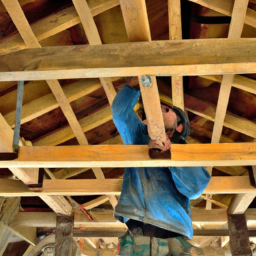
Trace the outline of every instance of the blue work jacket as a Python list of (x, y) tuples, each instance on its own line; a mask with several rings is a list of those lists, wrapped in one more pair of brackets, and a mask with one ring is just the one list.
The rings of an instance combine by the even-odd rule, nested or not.
[[(210, 179), (209, 173), (202, 167), (170, 167), (166, 168), (162, 167), (142, 167), (138, 168), (126, 168), (124, 173), (122, 191), (115, 210), (115, 217), (122, 222), (126, 222), (130, 219), (132, 219), (151, 224), (183, 235), (191, 239), (193, 235), (193, 232), (190, 209), (190, 199), (195, 199), (199, 197), (207, 185)], [(147, 126), (140, 120), (133, 109), (137, 102), (140, 96), (140, 92), (126, 84), (118, 93), (115, 98), (112, 105), (112, 110), (113, 120), (123, 140), (124, 144), (147, 145), (150, 140), (147, 130)]]

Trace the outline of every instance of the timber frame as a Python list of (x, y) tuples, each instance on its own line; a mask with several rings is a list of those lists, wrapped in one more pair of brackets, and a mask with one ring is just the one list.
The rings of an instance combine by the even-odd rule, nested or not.
[[(121, 193), (122, 179), (106, 179), (102, 168), (174, 166), (205, 166), (211, 175), (213, 167), (230, 175), (230, 168), (237, 167), (237, 176), (232, 170), (230, 176), (213, 176), (202, 197), (207, 200), (206, 210), (192, 208), (192, 217), (194, 228), (200, 234), (199, 225), (213, 224), (218, 229), (227, 225), (226, 214), (246, 214), (248, 229), (256, 230), (256, 217), (255, 210), (247, 209), (256, 196), (256, 190), (249, 177), (247, 167), (252, 168), (252, 174), (256, 174), (256, 122), (234, 114), (227, 111), (232, 88), (237, 88), (249, 94), (256, 94), (256, 80), (240, 74), (256, 74), (256, 38), (241, 38), (245, 23), (256, 29), (256, 11), (248, 6), (249, 0), (215, 0), (188, 0), (232, 18), (227, 38), (182, 40), (181, 8), (179, 0), (168, 0), (169, 32), (167, 40), (152, 40), (148, 15), (145, 0), (112, 0), (98, 1), (72, 0), (73, 5), (63, 9), (33, 24), (29, 24), (22, 8), (22, 1), (14, 0), (2, 0), (3, 5), (19, 32), (2, 39), (0, 47), (0, 82), (6, 82), (7, 90), (10, 82), (11, 86), (21, 80), (28, 81), (25, 91), (33, 90), (36, 84), (45, 83), (46, 88), (44, 94), (24, 103), (21, 123), (26, 124), (60, 107), (68, 124), (46, 136), (39, 137), (32, 142), (21, 138), (20, 143), (19, 158), (13, 161), (0, 161), (0, 168), (8, 168), (18, 180), (0, 180), (0, 198), (40, 197), (56, 214), (70, 216), (73, 210), (67, 196), (97, 195), (100, 197), (82, 205), (86, 209), (91, 209), (109, 201), (113, 209), (117, 202), (117, 196)], [(171, 159), (149, 159), (147, 145), (123, 145), (120, 135), (114, 136), (98, 145), (89, 145), (89, 139), (84, 134), (112, 120), (111, 108), (117, 89), (114, 85), (119, 77), (137, 77), (136, 83), (140, 85), (145, 113), (148, 118), (152, 138), (164, 141), (165, 133), (159, 100), (170, 106), (175, 105), (196, 116), (190, 123), (191, 128), (201, 130), (204, 123), (208, 121), (215, 122), (210, 136), (212, 143), (196, 144), (197, 140), (189, 136), (187, 145), (171, 145)], [(39, 223), (38, 219), (42, 217), (54, 222), (55, 213), (41, 213), (29, 217), (29, 213), (16, 213), (16, 217), (12, 223), (4, 223), (1, 219), (2, 231), (6, 232), (8, 239), (0, 242), (6, 247), (13, 231), (34, 246), (35, 228), (48, 223)], [(95, 22), (94, 17), (114, 8), (120, 8), (128, 42), (105, 44), (102, 39)], [(196, 77), (221, 84), (217, 105), (205, 102), (183, 91), (183, 76)], [(91, 114), (78, 119), (71, 103), (89, 95), (103, 87), (110, 105)], [(115, 221), (112, 210), (102, 215), (96, 211), (91, 213), (96, 220), (93, 224), (82, 219), (76, 211), (74, 224), (88, 225), (91, 236), (100, 235), (92, 228), (101, 228), (99, 232), (107, 232), (110, 227), (116, 228), (111, 237), (126, 231), (126, 226)], [(42, 47), (40, 42), (79, 24), (87, 37), (88, 44)], [(2, 111), (0, 105), (0, 152), (11, 152), (15, 112), (14, 108)], [(242, 143), (227, 137), (222, 128), (227, 128), (251, 138)], [(35, 190), (28, 186), (38, 183), (39, 168), (45, 168), (48, 179), (44, 179), (42, 187)], [(171, 89), (155, 77), (172, 77), (172, 97), (162, 92)], [(85, 172), (91, 169), (96, 179), (66, 179)], [(211, 195), (234, 195), (227, 205), (214, 199)], [(140, 77), (148, 74), (153, 81), (148, 89), (142, 85)], [(30, 228), (32, 238), (27, 238), (18, 232), (23, 224)], [(62, 87), (61, 79), (80, 79)], [(221, 206), (226, 209), (212, 209), (212, 203)], [(78, 141), (73, 145), (64, 144), (74, 138)], [(49, 168), (61, 168), (59, 172), (54, 173)], [(25, 224), (25, 218), (32, 218), (31, 224)], [(138, 102), (134, 110), (141, 110), (141, 106)], [(71, 169), (69, 173), (64, 170), (67, 166)], [(13, 207), (17, 208), (17, 199)]]

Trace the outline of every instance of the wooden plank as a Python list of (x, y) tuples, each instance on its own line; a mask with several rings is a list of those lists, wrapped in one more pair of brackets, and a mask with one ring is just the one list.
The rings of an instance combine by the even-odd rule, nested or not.
[[(56, 214), (49, 212), (19, 212), (11, 226), (18, 227), (56, 227)], [(76, 227), (80, 225), (89, 226), (90, 228), (94, 227), (101, 228), (107, 227), (109, 225), (113, 225), (113, 228), (124, 228), (121, 226), (116, 225), (119, 224), (123, 224), (115, 220), (113, 210), (95, 211), (92, 210), (90, 213), (96, 221), (93, 223), (91, 222), (85, 217), (80, 213), (75, 213), (74, 227)], [(191, 208), (192, 224), (196, 225), (211, 224), (215, 224), (215, 226), (218, 224), (223, 225), (227, 224), (227, 210), (223, 209), (214, 209), (209, 211), (201, 208)], [(252, 208), (246, 211), (245, 214), (249, 229), (254, 229), (256, 226), (256, 222), (255, 220), (256, 210)]]
[[(168, 0), (168, 4), (169, 22), (169, 36), (170, 40), (181, 40), (182, 38), (182, 34), (181, 13), (181, 9), (180, 0)], [(172, 92), (173, 104), (178, 107), (184, 110), (184, 102), (183, 81), (183, 77), (179, 76), (172, 76)]]
[[(226, 15), (229, 16), (233, 15), (232, 14), (233, 7), (234, 1), (232, 0), (225, 0), (227, 1), (217, 0), (213, 1), (209, 0), (190, 0), (188, 1), (194, 2), (198, 4)], [(249, 25), (253, 27), (256, 27), (256, 11), (255, 11), (252, 9), (248, 8), (247, 11), (245, 19), (245, 24)]]
[(233, 197), (230, 205), (228, 209), (228, 213), (231, 214), (242, 214), (246, 211), (253, 200), (255, 198), (256, 194), (256, 193), (251, 193), (253, 194), (244, 194), (234, 195), (234, 197)]
[[(25, 196), (38, 196), (40, 193), (40, 197), (49, 196), (49, 195), (54, 196), (63, 195), (67, 196), (84, 195), (120, 195), (122, 186), (122, 179), (107, 179), (103, 182), (97, 179), (89, 180), (44, 180), (43, 190), (39, 193), (28, 190), (28, 188), (18, 181), (9, 180), (4, 182), (0, 180), (1, 187), (0, 188), (0, 196), (8, 197)], [(253, 194), (255, 193), (255, 189), (250, 183), (248, 176), (241, 176), (217, 177), (212, 177), (210, 182), (202, 194), (239, 194), (248, 193)]]
[[(76, 9), (79, 16), (84, 29), (88, 40), (90, 45), (100, 45), (102, 44), (100, 36), (95, 23), (90, 9), (88, 5), (86, 0), (73, 0), (73, 3)], [(116, 92), (110, 78), (105, 78), (101, 77), (100, 80), (106, 93), (108, 100), (110, 104), (111, 105), (116, 95)]]
[[(2, 239), (0, 241), (0, 256), (2, 256), (8, 245), (10, 238), (11, 240), (12, 235), (13, 235), (11, 231), (7, 228), (4, 233), (4, 235)], [(1, 222), (0, 224), (1, 226)]]
[(24, 168), (28, 167), (32, 168), (36, 167), (57, 168), (62, 168), (66, 166), (81, 168), (82, 167), (140, 167), (161, 166), (165, 167), (172, 166), (247, 166), (256, 164), (256, 143), (229, 143), (221, 145), (217, 144), (198, 144), (182, 145), (174, 144), (171, 149), (171, 159), (162, 159), (158, 160), (149, 158), (147, 145), (98, 145), (76, 146), (42, 147), (20, 147), (19, 158), (13, 161), (0, 161), (0, 168)]
[(99, 205), (104, 203), (108, 201), (109, 199), (109, 197), (104, 195), (102, 196), (101, 196), (95, 199), (81, 205), (87, 210), (89, 210), (98, 206)]
[[(158, 90), (156, 78), (155, 76), (150, 76), (151, 82), (150, 86), (144, 86), (142, 81), (143, 77), (139, 77), (139, 82), (144, 108), (146, 114), (148, 130), (149, 135), (152, 140), (155, 140), (165, 144), (166, 140), (165, 128), (163, 119)], [(121, 0), (120, 4), (129, 41), (132, 42), (151, 41), (151, 37), (149, 24), (147, 12), (146, 3), (144, 0)], [(147, 70), (145, 70), (143, 75), (148, 75)]]
[[(57, 79), (99, 77), (126, 76), (139, 76), (145, 74), (163, 76), (178, 75), (198, 75), (246, 73), (254, 73), (256, 65), (256, 50), (254, 46), (256, 41), (254, 38), (244, 39), (205, 39), (145, 42), (87, 46), (68, 46), (48, 47), (41, 49), (29, 49), (0, 57), (0, 81)], [(10, 61), (13, 59), (17, 60), (14, 62)], [(68, 61), (72, 58), (73, 62)], [(86, 61), (90, 58), (90, 62)]]
[[(0, 146), (0, 151), (3, 152), (13, 152), (12, 144), (13, 138), (13, 131), (9, 125), (6, 122), (2, 115), (0, 113), (0, 129), (1, 133)], [(12, 173), (26, 184), (34, 184), (38, 182), (38, 169), (29, 169), (13, 168), (9, 168), (12, 172)]]
[[(219, 143), (223, 127), (223, 125), (226, 113), (229, 100), (229, 96), (231, 91), (232, 83), (233, 83), (234, 75), (224, 75), (222, 79), (217, 107), (216, 112), (215, 121), (213, 131), (212, 139), (212, 143)], [(248, 4), (249, 0), (243, 1), (245, 0), (235, 0), (233, 9), (231, 22), (229, 31), (228, 38), (240, 38), (242, 33), (243, 28)]]
[[(74, 7), (73, 6), (68, 8), (64, 9), (52, 14), (45, 18), (31, 25), (31, 27), (38, 41), (40, 41), (76, 25), (81, 22), (79, 17)], [(18, 51), (27, 48), (22, 38), (19, 34), (15, 34), (9, 37), (1, 39), (0, 55), (9, 54), (7, 53)], [(119, 0), (107, 0), (105, 1), (89, 1), (89, 5), (91, 10), (92, 15), (95, 16), (109, 9), (119, 5)]]
[[(81, 126), (84, 132), (86, 132), (111, 120), (112, 118), (111, 107), (107, 107), (79, 120)], [(47, 145), (51, 146), (60, 144), (70, 139), (74, 138), (74, 134), (72, 132), (71, 128), (68, 126), (49, 135), (48, 136), (38, 140), (33, 143), (34, 146), (40, 146)]]
[[(256, 94), (256, 80), (251, 79), (240, 75), (235, 75), (232, 86), (237, 88), (251, 93)], [(200, 77), (220, 83), (222, 79), (222, 76), (200, 76)]]

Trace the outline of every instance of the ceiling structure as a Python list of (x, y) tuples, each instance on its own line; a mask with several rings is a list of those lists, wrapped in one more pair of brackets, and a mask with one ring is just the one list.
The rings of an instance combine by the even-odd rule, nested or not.
[[(0, 220), (11, 239), (11, 234), (17, 235), (31, 244), (35, 243), (35, 227), (47, 227), (47, 221), (38, 220), (52, 218), (51, 212), (43, 213), (39, 211), (50, 209), (59, 214), (70, 215), (72, 208), (68, 196), (77, 196), (76, 200), (92, 211), (95, 223), (85, 220), (78, 211), (75, 216), (75, 226), (84, 225), (90, 231), (109, 232), (109, 227), (115, 227), (117, 232), (125, 231), (125, 226), (114, 221), (113, 208), (121, 191), (123, 167), (143, 165), (151, 166), (160, 165), (205, 165), (213, 177), (201, 198), (191, 202), (194, 229), (227, 228), (225, 213), (245, 213), (256, 195), (254, 187), (250, 184), (248, 172), (256, 166), (256, 149), (253, 143), (256, 137), (256, 90), (255, 71), (256, 2), (242, 0), (182, 0), (180, 6), (180, 0), (119, 0), (58, 0), (1, 0), (0, 5), (0, 147), (2, 152), (11, 152), (16, 103), (17, 81), (25, 80), (21, 125), (21, 141), (20, 155), (18, 160), (0, 162), (0, 197), (20, 197), (25, 213), (19, 213), (12, 224)], [(158, 123), (161, 128), (154, 130), (153, 136), (163, 137), (163, 128), (159, 106), (159, 96), (165, 104), (178, 106), (186, 110), (190, 121), (191, 134), (188, 139), (189, 145), (172, 145), (172, 159), (164, 161), (150, 160), (145, 146), (124, 147), (113, 122), (110, 107), (116, 94), (125, 83), (142, 90), (142, 103), (138, 103), (135, 109), (139, 116), (144, 116), (144, 109), (153, 126)], [(38, 183), (38, 167), (45, 168), (45, 179), (39, 193), (26, 185)], [(144, 88), (137, 77), (142, 75), (152, 75), (152, 88)], [(253, 221), (254, 209), (249, 209), (246, 216), (251, 228), (255, 228)], [(34, 215), (34, 224), (25, 223), (27, 218), (32, 218), (26, 210), (30, 208), (38, 213)], [(30, 230), (31, 237), (24, 237), (23, 226)], [(0, 248), (7, 248), (8, 240), (1, 240)], [(200, 238), (201, 246), (211, 243)], [(17, 199), (13, 207), (17, 209)]]

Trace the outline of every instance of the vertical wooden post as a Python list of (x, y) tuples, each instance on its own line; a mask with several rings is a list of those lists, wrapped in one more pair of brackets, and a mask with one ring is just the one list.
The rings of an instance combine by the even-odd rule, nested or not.
[(230, 240), (230, 245), (232, 256), (252, 256), (252, 253), (250, 248), (250, 244), (247, 227), (247, 223), (244, 214), (235, 214), (233, 215), (228, 215), (228, 221)]
[(73, 233), (74, 219), (74, 214), (70, 215), (72, 216), (57, 216), (56, 231), (55, 250), (55, 256), (64, 256), (62, 255), (68, 256), (72, 256)]

